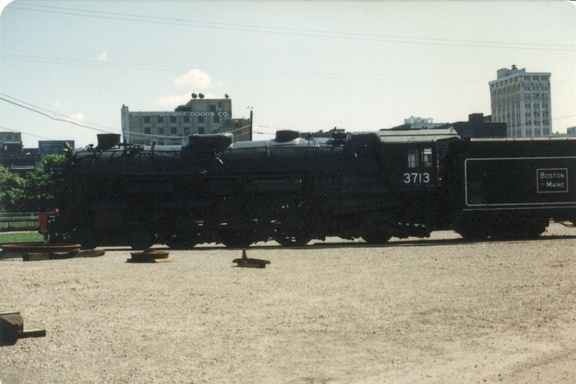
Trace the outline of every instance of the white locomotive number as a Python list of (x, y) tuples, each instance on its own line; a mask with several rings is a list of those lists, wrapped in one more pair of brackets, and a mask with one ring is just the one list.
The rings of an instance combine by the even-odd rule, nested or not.
[(416, 172), (414, 173), (404, 173), (403, 178), (404, 183), (407, 184), (414, 184), (429, 183), (430, 181), (430, 174), (428, 173), (420, 173)]

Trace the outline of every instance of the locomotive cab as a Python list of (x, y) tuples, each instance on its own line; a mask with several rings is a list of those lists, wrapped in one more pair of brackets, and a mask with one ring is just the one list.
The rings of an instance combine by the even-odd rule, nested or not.
[(384, 173), (393, 192), (394, 199), (397, 203), (396, 211), (389, 220), (394, 226), (393, 236), (404, 238), (412, 236), (419, 237), (428, 237), (433, 230), (449, 228), (449, 215), (445, 209), (446, 205), (446, 197), (443, 176), (443, 169), (449, 141), (457, 140), (457, 133), (446, 129), (428, 130), (380, 131), (382, 162)]
[(416, 131), (381, 131), (380, 138), (383, 143), (384, 163), (391, 185), (400, 193), (406, 193), (430, 191), (442, 186), (442, 160), (445, 153), (445, 143), (456, 138), (455, 134), (447, 130), (420, 130)]

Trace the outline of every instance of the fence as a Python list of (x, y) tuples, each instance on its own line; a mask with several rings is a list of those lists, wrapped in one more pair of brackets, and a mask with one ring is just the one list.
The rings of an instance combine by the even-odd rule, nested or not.
[(5, 212), (0, 214), (0, 232), (7, 231), (28, 231), (37, 230), (38, 226), (38, 218), (39, 212)]

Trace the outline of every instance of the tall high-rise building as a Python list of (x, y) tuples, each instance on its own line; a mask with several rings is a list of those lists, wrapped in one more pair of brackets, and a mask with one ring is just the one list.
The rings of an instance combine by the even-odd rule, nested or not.
[(497, 79), (489, 82), (491, 98), (492, 122), (507, 122), (507, 137), (531, 137), (548, 136), (552, 133), (551, 114), (551, 86), (550, 82), (551, 72), (526, 72), (525, 68), (519, 70), (514, 64), (511, 69), (505, 68), (497, 70)]

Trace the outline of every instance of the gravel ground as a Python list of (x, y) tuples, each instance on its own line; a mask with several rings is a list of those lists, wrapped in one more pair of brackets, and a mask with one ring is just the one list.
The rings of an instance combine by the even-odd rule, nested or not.
[(287, 250), (269, 245), (248, 249), (248, 256), (272, 261), (265, 269), (239, 268), (231, 261), (242, 252), (221, 247), (199, 247), (189, 251), (170, 251), (172, 262), (156, 264), (126, 263), (131, 253), (126, 249), (107, 250), (102, 257), (28, 262), (13, 258), (0, 260), (0, 311), (21, 311), (25, 327), (46, 329), (47, 337), (19, 340), (15, 345), (0, 347), (0, 381), (4, 384), (29, 383), (458, 383), (575, 383), (576, 379), (576, 267), (574, 247), (576, 231), (555, 224), (537, 241), (504, 241), (463, 243), (450, 233), (439, 233), (429, 241), (395, 241), (383, 247), (370, 247), (360, 241)]

